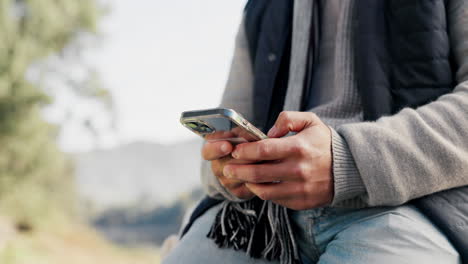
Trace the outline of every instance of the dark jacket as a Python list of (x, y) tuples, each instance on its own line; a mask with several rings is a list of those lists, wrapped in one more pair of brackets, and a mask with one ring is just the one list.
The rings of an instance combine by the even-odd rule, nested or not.
[[(451, 92), (456, 85), (454, 75), (457, 66), (451, 58), (450, 45), (447, 28), (447, 19), (445, 9), (447, 0), (357, 0), (356, 5), (354, 40), (358, 87), (361, 94), (365, 120), (375, 120), (383, 116), (394, 114), (404, 107), (417, 107), (435, 100), (441, 95)], [(254, 78), (254, 124), (267, 130), (271, 119), (269, 111), (275, 89), (288, 84), (283, 79), (288, 77), (280, 72), (283, 56), (288, 56), (289, 41), (291, 28), (292, 1), (276, 0), (250, 0), (246, 6), (245, 15), (246, 32), (253, 64)], [(464, 262), (468, 262), (468, 186), (435, 194), (412, 201), (420, 209), (443, 231), (459, 252)], [(192, 216), (192, 221), (217, 202), (208, 198), (196, 210)], [(273, 62), (267, 58), (273, 52), (278, 59)], [(185, 227), (185, 233), (190, 226)]]

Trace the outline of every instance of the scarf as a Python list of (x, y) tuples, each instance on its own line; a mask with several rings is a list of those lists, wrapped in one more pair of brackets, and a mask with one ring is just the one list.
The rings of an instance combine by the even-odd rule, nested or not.
[[(255, 258), (263, 258), (270, 261), (276, 260), (283, 264), (294, 264), (301, 263), (297, 243), (296, 243), (287, 209), (270, 201), (264, 201), (258, 198), (242, 202), (224, 201), (207, 236), (213, 240), (219, 247), (245, 251), (248, 256)], [(295, 0), (294, 4), (293, 27), (293, 33), (291, 47), (291, 56), (288, 85), (283, 109), (289, 111), (300, 110), (305, 86), (310, 83), (307, 79), (311, 78), (314, 60), (317, 55), (319, 35), (319, 0)]]

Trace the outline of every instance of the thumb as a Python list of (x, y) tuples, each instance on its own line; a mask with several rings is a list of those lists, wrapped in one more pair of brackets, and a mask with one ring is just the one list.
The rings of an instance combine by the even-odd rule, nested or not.
[(306, 128), (313, 126), (319, 123), (320, 119), (313, 113), (309, 112), (302, 112), (284, 111), (279, 114), (274, 126), (272, 127), (268, 133), (268, 137), (275, 138), (282, 137), (286, 135), (290, 132), (299, 132)]

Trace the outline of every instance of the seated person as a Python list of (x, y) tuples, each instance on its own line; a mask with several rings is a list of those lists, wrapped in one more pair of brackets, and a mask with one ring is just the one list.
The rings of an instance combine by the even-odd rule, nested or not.
[[(287, 1), (251, 0), (247, 4), (237, 38), (234, 58), (221, 106), (237, 110), (255, 125), (268, 133), (269, 139), (234, 146), (227, 141), (207, 142), (203, 148), (203, 182), (211, 199), (206, 198), (195, 211), (183, 237), (163, 263), (373, 263), (468, 263), (468, 208), (468, 139), (468, 0), (403, 1), (383, 0), (303, 0)], [(260, 245), (240, 219), (258, 217), (263, 214), (268, 220), (256, 222), (255, 231), (269, 225), (264, 245)], [(266, 209), (261, 212), (254, 205), (261, 204)]]

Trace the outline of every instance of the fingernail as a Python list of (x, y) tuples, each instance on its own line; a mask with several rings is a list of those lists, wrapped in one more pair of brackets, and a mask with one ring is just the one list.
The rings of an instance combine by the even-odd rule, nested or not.
[(233, 178), (233, 175), (231, 170), (225, 167), (224, 170), (223, 174), (224, 174), (225, 177), (229, 178)]
[(235, 151), (231, 153), (231, 156), (236, 159), (240, 158), (239, 157), (239, 155), (237, 151)]
[(229, 148), (228, 144), (224, 143), (226, 144), (222, 144), (221, 146), (221, 150), (223, 154), (227, 154), (229, 152)]
[(277, 130), (276, 126), (274, 126), (268, 131), (267, 135), (270, 137), (274, 137), (276, 135), (278, 128)]

